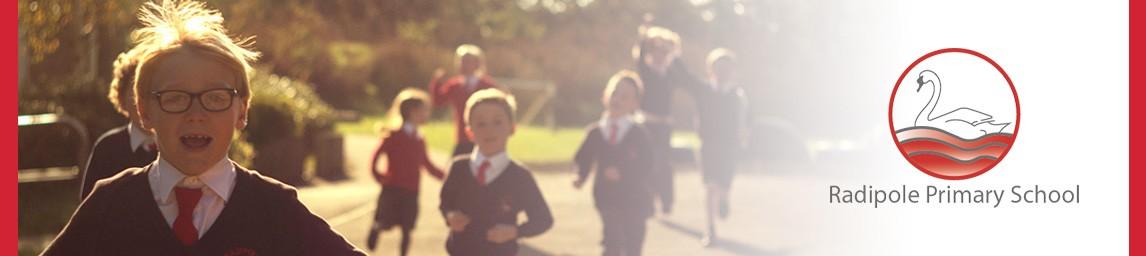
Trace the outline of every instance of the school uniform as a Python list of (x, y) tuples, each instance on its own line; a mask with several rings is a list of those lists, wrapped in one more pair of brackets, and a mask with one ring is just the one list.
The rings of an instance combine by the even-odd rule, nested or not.
[[(646, 130), (629, 117), (613, 119), (605, 118), (588, 128), (587, 134), (573, 160), (577, 164), (579, 179), (584, 180), (592, 170), (596, 170), (593, 191), (594, 201), (603, 223), (603, 244), (606, 255), (640, 255), (645, 235), (647, 218), (653, 214), (653, 199), (650, 178), (654, 160), (653, 153)], [(616, 168), (619, 174), (619, 180), (610, 180), (603, 171), (608, 168)]]
[(727, 86), (727, 88), (714, 88), (708, 92), (698, 96), (700, 113), (706, 113), (699, 116), (698, 135), (701, 139), (700, 156), (700, 163), (703, 181), (707, 184), (713, 184), (725, 188), (729, 188), (735, 173), (740, 154), (744, 149), (742, 145), (741, 130), (747, 128), (747, 105), (743, 90), (736, 86)]
[(371, 161), (372, 167), (384, 153), (388, 157), (386, 173), (382, 174), (376, 171), (372, 172), (375, 178), (383, 187), (378, 199), (378, 207), (375, 213), (376, 230), (385, 230), (396, 225), (406, 229), (414, 229), (418, 212), (418, 197), (420, 181), (420, 170), (424, 167), (430, 174), (439, 179), (445, 178), (443, 172), (432, 164), (428, 155), (424, 140), (413, 125), (405, 124), (401, 128), (390, 132), (375, 152)]
[(141, 167), (149, 164), (156, 159), (158, 151), (155, 145), (153, 138), (139, 127), (129, 123), (128, 125), (112, 129), (101, 136), (94, 145), (82, 176), (80, 200), (89, 195), (97, 180), (110, 177), (123, 170), (134, 167)]
[[(664, 74), (660, 74), (642, 63), (638, 63), (636, 69), (642, 81), (644, 88), (641, 101), (641, 111), (645, 113), (660, 119), (670, 117), (673, 103), (673, 92), (678, 88), (686, 91), (688, 95), (696, 95), (704, 93), (706, 89), (704, 83), (692, 76), (684, 65), (678, 59), (672, 63)], [(664, 120), (645, 122), (645, 127), (649, 133), (650, 142), (657, 157), (663, 158), (655, 161), (652, 175), (650, 180), (654, 189), (654, 193), (661, 202), (662, 211), (666, 213), (671, 212), (674, 200), (674, 174), (670, 160), (671, 152), (671, 146), (672, 124)]]
[[(505, 152), (490, 156), (484, 156), (476, 149), (470, 154), (457, 157), (453, 160), (447, 177), (441, 191), (440, 209), (443, 216), (452, 211), (458, 211), (468, 216), (470, 221), (463, 231), (450, 233), (446, 245), (448, 253), (452, 255), (480, 255), (484, 256), (507, 255), (515, 255), (519, 249), (516, 239), (499, 244), (487, 241), (487, 232), (496, 225), (501, 224), (513, 225), (517, 227), (517, 239), (539, 235), (553, 226), (553, 218), (549, 208), (531, 173), (519, 164), (509, 159)], [(526, 213), (527, 221), (518, 225), (517, 215), (522, 212)]]
[(474, 146), (473, 142), (466, 136), (464, 114), (467, 100), (475, 92), (483, 89), (496, 88), (494, 81), (488, 76), (483, 75), (479, 76), (465, 76), (459, 75), (445, 81), (433, 80), (430, 85), (431, 98), (434, 106), (451, 105), (454, 111), (454, 120), (456, 132), (457, 143), (453, 152), (453, 156), (463, 155), (471, 152)]
[(224, 159), (202, 174), (194, 177), (186, 177), (163, 159), (159, 159), (144, 167), (127, 169), (110, 178), (98, 181), (91, 194), (81, 204), (68, 224), (42, 255), (364, 255), (335, 231), (321, 218), (313, 214), (297, 199), (297, 191), (290, 186)]

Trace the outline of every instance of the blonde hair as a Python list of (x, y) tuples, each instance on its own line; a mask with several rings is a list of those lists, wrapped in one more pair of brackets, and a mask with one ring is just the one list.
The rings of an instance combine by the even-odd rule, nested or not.
[(709, 52), (706, 59), (706, 66), (711, 69), (717, 61), (725, 60), (730, 61), (735, 61), (736, 57), (734, 53), (730, 50), (725, 48), (716, 48)]
[(607, 83), (604, 93), (604, 96), (611, 97), (614, 92), (621, 82), (626, 81), (631, 81), (635, 88), (638, 96), (643, 95), (644, 89), (642, 80), (640, 78), (639, 74), (631, 70), (624, 69), (617, 72), (611, 77)]
[(455, 49), (455, 66), (460, 68), (463, 57), (467, 55), (473, 56), (478, 59), (479, 63), (477, 70), (479, 73), (483, 71), (485, 65), (483, 50), (476, 45), (470, 44), (462, 44)]
[(650, 47), (653, 47), (652, 42), (661, 41), (668, 43), (670, 56), (680, 56), (682, 45), (680, 36), (675, 32), (667, 28), (656, 26), (650, 26), (648, 27), (643, 27), (639, 31), (639, 37), (637, 45), (633, 47), (632, 52), (633, 58), (638, 60), (646, 54)]
[[(180, 49), (188, 49), (220, 59), (241, 78), (235, 89), (238, 90), (238, 95), (249, 104), (251, 92), (249, 82), (253, 70), (251, 64), (261, 55), (250, 47), (253, 43), (253, 38), (231, 38), (223, 25), (224, 18), (218, 10), (210, 9), (200, 1), (164, 0), (160, 2), (147, 2), (140, 9), (139, 19), (143, 27), (132, 32), (132, 38), (141, 50), (135, 81), (135, 95), (150, 95), (152, 75), (155, 71), (156, 65), (162, 58)], [(150, 97), (135, 97), (136, 105), (142, 105), (144, 99), (150, 100)]]
[(515, 122), (516, 103), (513, 95), (507, 93), (497, 88), (486, 88), (478, 91), (472, 94), (467, 101), (463, 117), (468, 126), (470, 120), (471, 112), (478, 104), (495, 104), (504, 109), (511, 123)]
[(388, 128), (396, 128), (401, 126), (406, 120), (409, 109), (415, 105), (419, 105), (422, 107), (429, 106), (430, 98), (426, 92), (420, 89), (414, 88), (405, 88), (394, 99), (388, 112), (389, 121)]
[(118, 113), (129, 118), (131, 112), (136, 110), (127, 108), (125, 105), (127, 102), (122, 101), (123, 97), (134, 95), (134, 86), (135, 72), (139, 62), (137, 56), (139, 52), (134, 49), (119, 54), (113, 64), (113, 75), (109, 87), (107, 97)]

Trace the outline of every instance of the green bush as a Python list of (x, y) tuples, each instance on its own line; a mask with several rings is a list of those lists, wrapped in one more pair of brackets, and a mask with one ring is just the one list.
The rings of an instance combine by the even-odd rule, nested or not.
[(317, 96), (311, 86), (306, 83), (275, 75), (260, 68), (251, 78), (252, 99), (249, 111), (248, 125), (242, 137), (248, 143), (239, 143), (232, 150), (232, 156), (249, 157), (251, 166), (264, 174), (292, 185), (298, 185), (306, 182), (305, 167), (305, 158), (314, 152), (313, 137), (321, 131), (332, 129), (334, 120), (334, 110)]
[(245, 132), (246, 140), (257, 148), (273, 140), (282, 139), (290, 137), (301, 137), (307, 129), (318, 129), (330, 127), (334, 121), (333, 116), (334, 110), (326, 103), (319, 98), (311, 86), (303, 82), (272, 74), (260, 68), (251, 78), (252, 98), (249, 114), (249, 124)]

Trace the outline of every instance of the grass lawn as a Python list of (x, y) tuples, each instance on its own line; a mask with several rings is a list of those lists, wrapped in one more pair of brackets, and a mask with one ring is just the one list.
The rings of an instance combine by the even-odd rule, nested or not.
[[(522, 125), (518, 127), (517, 131), (509, 140), (508, 150), (513, 158), (528, 164), (541, 165), (554, 165), (570, 162), (585, 133), (584, 127), (560, 127), (554, 128)], [(420, 131), (423, 135), (430, 149), (445, 154), (452, 152), (455, 141), (454, 129), (451, 120), (434, 120), (420, 127)], [(379, 132), (385, 120), (381, 117), (370, 116), (353, 123), (341, 123), (336, 126), (336, 130), (342, 134), (354, 134), (379, 136)], [(674, 145), (696, 145), (697, 139), (693, 133), (681, 132), (675, 132), (673, 140)]]

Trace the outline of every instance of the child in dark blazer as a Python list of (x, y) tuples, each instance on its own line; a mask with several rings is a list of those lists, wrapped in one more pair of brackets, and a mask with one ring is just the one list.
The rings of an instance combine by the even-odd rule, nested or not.
[[(399, 255), (407, 255), (412, 232), (415, 226), (419, 208), (418, 199), (420, 179), (420, 171), (423, 167), (432, 175), (440, 180), (444, 178), (443, 172), (432, 164), (428, 155), (425, 142), (416, 128), (425, 122), (429, 115), (428, 97), (425, 92), (417, 89), (406, 89), (399, 93), (393, 103), (391, 119), (400, 121), (400, 126), (389, 132), (373, 155), (371, 162), (373, 176), (382, 186), (374, 221), (367, 239), (368, 249), (374, 250), (379, 233), (394, 226), (400, 226), (402, 233)], [(387, 168), (385, 173), (379, 172), (375, 166), (384, 153), (387, 157)]]
[(671, 156), (673, 151), (671, 143), (674, 121), (672, 113), (674, 106), (674, 93), (679, 89), (684, 90), (686, 96), (693, 96), (703, 93), (707, 88), (701, 80), (696, 78), (690, 73), (680, 57), (682, 41), (678, 33), (664, 27), (652, 26), (641, 30), (638, 43), (634, 48), (636, 63), (635, 71), (639, 74), (644, 87), (640, 109), (656, 156), (662, 158), (654, 161), (655, 166), (651, 175), (651, 183), (654, 189), (654, 194), (660, 203), (661, 216), (671, 214), (675, 200), (674, 173)]
[(588, 133), (573, 159), (578, 168), (577, 178), (574, 182), (574, 187), (581, 188), (592, 171), (596, 170), (593, 193), (595, 204), (603, 223), (603, 255), (641, 255), (646, 229), (646, 221), (653, 213), (653, 199), (650, 183), (650, 174), (654, 159), (652, 146), (646, 131), (635, 115), (640, 103), (641, 81), (635, 72), (624, 70), (615, 74), (610, 80), (604, 93), (603, 100), (606, 110), (601, 120), (588, 128)]
[(455, 61), (459, 74), (449, 79), (445, 79), (445, 71), (441, 69), (436, 70), (430, 83), (429, 88), (434, 106), (450, 105), (452, 107), (457, 141), (453, 152), (453, 156), (469, 154), (474, 147), (474, 143), (465, 133), (466, 123), (462, 115), (466, 110), (466, 103), (473, 93), (481, 90), (498, 87), (492, 79), (484, 73), (484, 57), (480, 47), (470, 44), (464, 44), (457, 48), (455, 54)]
[(133, 33), (141, 52), (134, 86), (136, 107), (143, 128), (153, 132), (160, 153), (158, 159), (145, 167), (128, 169), (110, 178), (98, 181), (91, 193), (80, 205), (65, 228), (45, 251), (43, 255), (364, 255), (300, 202), (295, 188), (237, 165), (226, 157), (232, 138), (245, 127), (251, 92), (249, 82), (250, 64), (259, 54), (230, 39), (222, 25), (223, 19), (218, 11), (209, 9), (202, 2), (168, 1), (145, 3), (140, 18), (144, 26)]
[[(464, 116), (467, 121), (467, 134), (476, 144), (475, 150), (470, 154), (457, 157), (452, 162), (449, 173), (442, 188), (440, 209), (450, 229), (450, 234), (445, 247), (450, 255), (479, 255), (483, 256), (516, 255), (518, 248), (517, 239), (539, 235), (553, 226), (553, 218), (548, 206), (531, 173), (520, 164), (510, 159), (505, 151), (507, 141), (514, 131), (514, 103), (512, 97), (496, 89), (487, 89), (476, 92), (468, 101)], [(517, 215), (522, 212), (526, 213), (527, 221), (519, 224)]]
[(706, 230), (701, 242), (710, 246), (717, 241), (715, 218), (725, 219), (729, 214), (729, 190), (738, 165), (740, 152), (744, 151), (748, 137), (748, 114), (747, 103), (742, 88), (737, 84), (735, 58), (730, 50), (719, 48), (710, 52), (707, 59), (707, 67), (711, 87), (702, 94), (697, 95), (699, 112), (705, 114), (699, 115), (698, 132), (702, 144), (699, 151), (700, 169), (706, 189), (705, 211), (706, 219)]
[(110, 130), (101, 136), (94, 145), (83, 173), (80, 198), (81, 200), (89, 194), (97, 180), (113, 176), (119, 172), (132, 167), (142, 167), (155, 160), (158, 152), (151, 134), (142, 128), (139, 118), (135, 110), (133, 84), (135, 78), (134, 74), (138, 63), (137, 59), (138, 51), (129, 51), (118, 55), (113, 67), (113, 77), (108, 94), (108, 98), (117, 111), (129, 120), (129, 124)]

